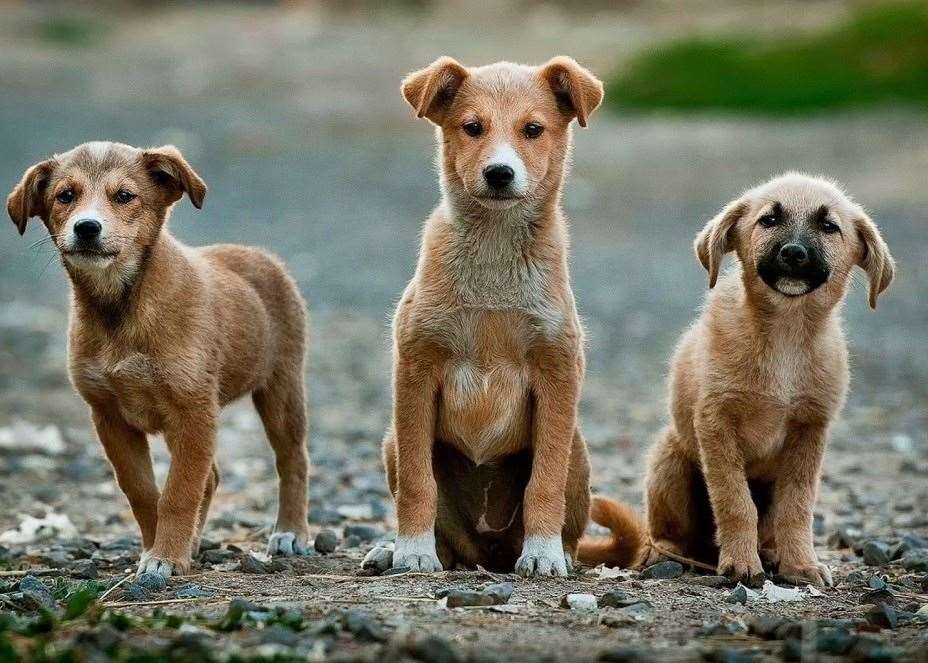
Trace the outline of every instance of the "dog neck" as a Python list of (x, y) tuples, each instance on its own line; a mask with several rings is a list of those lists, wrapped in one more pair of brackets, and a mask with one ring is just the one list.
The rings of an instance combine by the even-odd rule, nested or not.
[(790, 338), (797, 342), (807, 342), (816, 338), (840, 319), (841, 302), (826, 302), (816, 297), (816, 293), (790, 298), (763, 290), (769, 286), (746, 283), (747, 276), (742, 290), (743, 306), (748, 313), (746, 321), (750, 326), (750, 332), (761, 338)]

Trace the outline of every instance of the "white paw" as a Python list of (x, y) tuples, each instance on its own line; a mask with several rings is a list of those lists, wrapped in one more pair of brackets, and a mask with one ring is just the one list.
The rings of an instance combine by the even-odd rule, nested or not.
[(174, 564), (166, 560), (144, 553), (140, 560), (136, 575), (140, 576), (146, 573), (150, 573), (160, 575), (165, 578), (171, 577), (175, 572), (175, 568)]
[(393, 567), (394, 543), (386, 541), (377, 543), (367, 554), (362, 562), (362, 569), (372, 569), (383, 572)]
[(282, 556), (287, 557), (308, 554), (309, 548), (306, 537), (302, 537), (290, 531), (282, 531), (272, 533), (269, 538), (267, 550), (268, 555), (273, 556)]
[(429, 573), (442, 571), (443, 567), (437, 557), (434, 534), (430, 533), (416, 536), (397, 536), (393, 554), (393, 568), (407, 567), (411, 571)]
[(562, 542), (559, 536), (552, 537), (530, 536), (525, 539), (521, 555), (515, 563), (515, 572), (524, 577), (541, 576), (567, 576), (572, 567), (571, 560), (564, 554)]

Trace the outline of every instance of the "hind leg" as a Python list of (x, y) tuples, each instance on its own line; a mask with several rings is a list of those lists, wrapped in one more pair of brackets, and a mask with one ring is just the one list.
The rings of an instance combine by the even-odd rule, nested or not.
[[(700, 526), (698, 510), (693, 505), (694, 477), (698, 469), (679, 449), (675, 432), (666, 428), (650, 456), (646, 484), (646, 508), (648, 532), (652, 541), (658, 547), (675, 555), (687, 555), (691, 553), (694, 537)], [(662, 553), (652, 546), (640, 561), (642, 565), (652, 564), (662, 559)]]
[(308, 553), (308, 487), (309, 461), (306, 440), (307, 421), (304, 397), (302, 370), (292, 371), (283, 376), (276, 376), (264, 387), (254, 392), (253, 401), (263, 423), (269, 441), (275, 454), (276, 467), (279, 480), (279, 498), (277, 522), (268, 544), (268, 554), (288, 556)]
[(202, 500), (199, 507), (197, 527), (192, 546), (192, 555), (197, 555), (199, 551), (201, 536), (206, 523), (211, 502), (220, 481), (218, 467), (214, 461), (210, 476), (208, 477)]
[(576, 559), (578, 543), (586, 528), (589, 520), (590, 491), (589, 484), (590, 467), (586, 445), (579, 428), (574, 434), (567, 485), (565, 522), (562, 532), (562, 537), (565, 554), (571, 563)]

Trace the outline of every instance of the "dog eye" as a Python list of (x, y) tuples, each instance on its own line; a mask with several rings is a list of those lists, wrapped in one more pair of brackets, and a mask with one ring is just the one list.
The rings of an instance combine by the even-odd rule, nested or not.
[(64, 190), (60, 192), (56, 195), (56, 200), (63, 204), (69, 204), (74, 201), (75, 195), (74, 190), (69, 188)]
[(536, 138), (542, 134), (545, 128), (539, 124), (534, 122), (530, 122), (524, 126), (524, 132), (527, 138), (532, 139)]
[(473, 122), (468, 122), (463, 125), (463, 129), (468, 135), (472, 137), (476, 137), (482, 134), (483, 128), (480, 122), (476, 121), (471, 121)]
[(117, 191), (114, 197), (115, 201), (120, 204), (125, 204), (136, 198), (136, 195), (128, 191), (120, 189), (122, 190)]
[(821, 223), (821, 229), (823, 233), (831, 234), (839, 231), (838, 225), (831, 221), (823, 220)]
[(760, 217), (758, 221), (762, 227), (768, 228), (773, 227), (779, 224), (779, 217), (774, 214), (767, 214)]

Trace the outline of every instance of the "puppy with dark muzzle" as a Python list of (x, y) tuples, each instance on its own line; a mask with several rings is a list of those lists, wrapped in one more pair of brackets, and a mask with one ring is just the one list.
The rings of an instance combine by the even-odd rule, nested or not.
[[(170, 146), (144, 150), (117, 143), (92, 142), (31, 166), (8, 198), (8, 212), (22, 235), (30, 218), (40, 216), (59, 252), (72, 286), (68, 355), (71, 380), (90, 408), (96, 432), (141, 530), (144, 551), (138, 570), (167, 576), (188, 572), (219, 476), (214, 459), (219, 408), (250, 393), (275, 453), (280, 485), (277, 525), (269, 541), (269, 553), (288, 555), (308, 551), (306, 417), (304, 395), (305, 304), (280, 260), (258, 249), (227, 244), (192, 249), (173, 239), (166, 226), (171, 208), (185, 193), (197, 209), (202, 205), (207, 187), (177, 150)], [(155, 484), (147, 434), (163, 433), (172, 457), (163, 492)]]
[[(717, 566), (718, 573), (756, 582), (763, 576), (762, 555), (795, 583), (831, 584), (830, 570), (818, 561), (813, 545), (812, 518), (829, 426), (844, 404), (849, 379), (848, 354), (839, 311), (856, 265), (864, 269), (869, 278), (869, 302), (872, 307), (894, 277), (894, 263), (887, 247), (867, 213), (831, 182), (792, 172), (746, 192), (708, 223), (696, 241), (696, 251), (714, 289), (700, 318), (684, 335), (673, 356), (671, 380), (671, 421), (651, 453), (646, 484), (647, 531), (642, 531), (625, 506), (600, 497), (593, 499), (592, 519), (613, 529), (613, 539), (581, 541), (580, 558), (591, 563), (646, 564), (665, 556), (694, 558)], [(741, 265), (716, 282), (724, 253), (735, 251)]]

